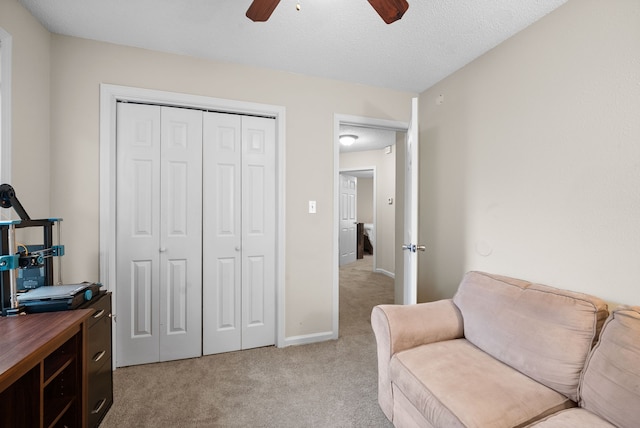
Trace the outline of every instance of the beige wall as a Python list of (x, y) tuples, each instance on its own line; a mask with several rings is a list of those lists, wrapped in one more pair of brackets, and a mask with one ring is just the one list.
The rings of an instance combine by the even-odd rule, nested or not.
[[(21, 203), (32, 218), (48, 218), (53, 216), (50, 210), (49, 189), (50, 166), (49, 162), (50, 86), (50, 33), (43, 27), (15, 0), (0, 0), (0, 26), (12, 36), (12, 176), (11, 182)], [(19, 218), (12, 210), (1, 209), (2, 218)]]
[[(64, 269), (66, 281), (96, 280), (98, 276), (99, 173), (99, 84), (104, 83), (145, 88), (285, 106), (286, 110), (286, 217), (285, 328), (287, 337), (329, 332), (332, 328), (333, 270), (333, 204), (333, 187), (326, 183), (333, 183), (334, 129), (334, 113), (394, 120), (407, 120), (412, 94), (287, 73), (155, 52), (52, 34), (51, 66), (52, 212), (59, 213), (71, 227), (63, 229), (66, 251)], [(308, 200), (317, 200), (317, 215), (307, 214)]]
[[(419, 271), (419, 301), (452, 296), (464, 272), (476, 268), (594, 294), (613, 302), (640, 304), (640, 58), (640, 3), (636, 0), (573, 0), (425, 92), (420, 97), (421, 184), (420, 197), (421, 241), (429, 245)], [(443, 94), (445, 103), (436, 106), (436, 96)]]
[[(340, 169), (364, 169), (372, 167), (376, 167), (376, 181), (375, 185), (376, 201), (376, 234), (375, 238), (376, 242), (374, 249), (376, 264), (375, 268), (389, 274), (395, 274), (395, 175), (395, 144), (390, 154), (386, 154), (384, 149), (378, 150), (344, 153), (340, 155)], [(394, 202), (391, 206), (386, 202), (389, 197), (394, 198)]]

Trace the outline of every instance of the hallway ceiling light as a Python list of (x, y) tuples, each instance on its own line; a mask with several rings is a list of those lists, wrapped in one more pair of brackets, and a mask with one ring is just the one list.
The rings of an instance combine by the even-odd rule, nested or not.
[(358, 136), (351, 134), (347, 134), (343, 135), (340, 135), (339, 138), (340, 143), (345, 146), (349, 146), (353, 144), (358, 138)]

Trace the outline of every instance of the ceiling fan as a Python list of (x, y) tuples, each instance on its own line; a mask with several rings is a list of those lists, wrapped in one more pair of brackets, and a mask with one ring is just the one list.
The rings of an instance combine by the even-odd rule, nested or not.
[[(406, 0), (368, 0), (371, 5), (385, 22), (385, 23), (390, 24), (402, 18), (409, 6)], [(278, 4), (281, 0), (254, 0), (246, 12), (246, 16), (253, 21), (258, 22), (262, 22), (267, 21)]]

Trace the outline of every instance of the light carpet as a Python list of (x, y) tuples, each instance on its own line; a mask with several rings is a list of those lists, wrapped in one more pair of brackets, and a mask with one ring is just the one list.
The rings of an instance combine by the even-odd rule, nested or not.
[(377, 368), (375, 340), (370, 326), (370, 313), (374, 305), (393, 302), (393, 279), (372, 271), (372, 256), (340, 268), (340, 336), (338, 340), (283, 348), (268, 347), (208, 356), (198, 358), (120, 368), (114, 372), (114, 403), (100, 427), (342, 427), (392, 427), (377, 404)]

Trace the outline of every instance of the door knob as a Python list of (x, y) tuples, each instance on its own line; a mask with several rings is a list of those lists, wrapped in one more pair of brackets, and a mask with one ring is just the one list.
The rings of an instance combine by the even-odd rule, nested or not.
[(409, 244), (406, 244), (402, 245), (402, 250), (409, 250), (409, 251), (414, 253), (417, 251), (424, 251), (426, 250), (426, 246), (422, 245)]

